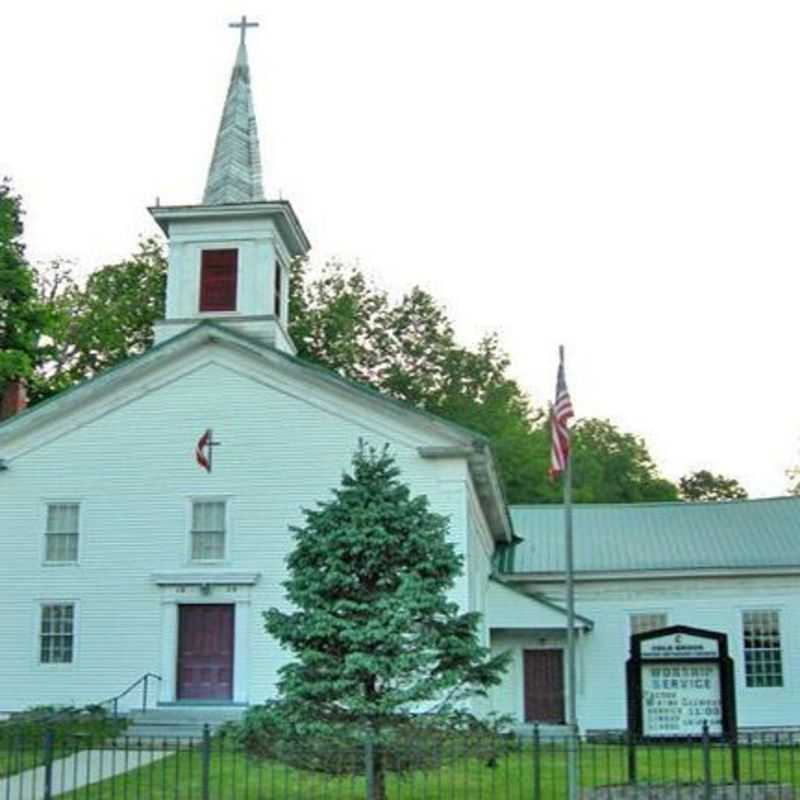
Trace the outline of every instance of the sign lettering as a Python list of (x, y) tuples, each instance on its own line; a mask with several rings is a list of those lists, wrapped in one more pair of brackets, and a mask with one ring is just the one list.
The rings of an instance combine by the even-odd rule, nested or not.
[(722, 718), (720, 674), (718, 664), (668, 664), (648, 663), (642, 665), (641, 678), (642, 704), (642, 735), (664, 737), (668, 736), (685, 737), (701, 735), (704, 722), (708, 724), (709, 733), (716, 736), (722, 734)]

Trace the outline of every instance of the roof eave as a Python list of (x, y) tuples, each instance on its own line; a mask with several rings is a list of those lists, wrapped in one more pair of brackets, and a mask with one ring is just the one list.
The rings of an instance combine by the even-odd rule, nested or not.
[(136, 370), (176, 356), (186, 349), (197, 347), (205, 341), (227, 341), (230, 345), (279, 362), (294, 364), (312, 379), (364, 402), (380, 404), (387, 412), (410, 423), (420, 426), (461, 448), (474, 442), (483, 443), (477, 434), (411, 405), (382, 394), (373, 388), (347, 379), (330, 370), (274, 348), (214, 321), (203, 319), (196, 325), (101, 373), (73, 386), (11, 418), (0, 423), (0, 445), (26, 433), (52, 417), (60, 417), (81, 406), (119, 380), (125, 380)]
[(274, 219), (292, 256), (303, 256), (310, 250), (311, 245), (293, 208), (288, 200), (267, 200), (255, 202), (213, 205), (204, 205), (152, 206), (147, 209), (166, 236), (169, 236), (170, 223), (177, 222), (210, 219), (243, 218), (256, 218), (261, 217)]
[(424, 458), (465, 458), (474, 484), (480, 505), (485, 515), (494, 539), (501, 542), (512, 542), (514, 537), (512, 525), (498, 475), (494, 457), (487, 439), (477, 436), (464, 446), (448, 447), (419, 447), (418, 452)]
[[(687, 575), (694, 578), (713, 577), (732, 577), (782, 575), (800, 575), (800, 564), (796, 565), (778, 565), (759, 567), (746, 566), (736, 567), (725, 566), (719, 567), (692, 567), (663, 569), (659, 568), (649, 568), (618, 570), (575, 571), (574, 578), (576, 582), (587, 581), (670, 579), (674, 578), (685, 579)], [(502, 580), (512, 582), (564, 582), (564, 571), (549, 571), (531, 572), (500, 573)]]
[[(489, 580), (502, 586), (506, 589), (515, 593), (531, 601), (542, 605), (561, 614), (566, 617), (569, 614), (565, 608), (537, 593), (531, 594), (525, 592), (510, 584), (501, 575), (493, 574), (489, 576)], [(574, 627), (589, 630), (593, 630), (595, 624), (593, 620), (583, 615), (576, 612), (574, 615), (575, 620)]]

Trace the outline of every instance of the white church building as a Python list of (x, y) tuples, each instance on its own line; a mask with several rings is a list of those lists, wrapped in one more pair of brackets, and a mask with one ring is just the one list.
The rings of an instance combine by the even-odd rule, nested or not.
[[(563, 529), (559, 507), (507, 507), (488, 440), (481, 436), (389, 399), (298, 358), (287, 330), (289, 265), (311, 247), (289, 201), (264, 199), (246, 48), (242, 37), (223, 112), (202, 204), (149, 209), (170, 243), (166, 311), (152, 348), (118, 367), (26, 410), (18, 386), (6, 386), (0, 445), (0, 711), (15, 711), (36, 704), (90, 704), (116, 695), (147, 672), (158, 675), (156, 702), (162, 705), (246, 707), (274, 696), (278, 669), (291, 657), (263, 632), (262, 610), (287, 606), (282, 587), (291, 540), (289, 526), (303, 523), (301, 509), (331, 495), (361, 438), (375, 445), (389, 444), (413, 493), (427, 495), (434, 510), (450, 517), (450, 534), (467, 567), (452, 593), (462, 608), (482, 613), (484, 644), (514, 653), (505, 681), (477, 709), (511, 714), (520, 722), (563, 723), (565, 711)], [(800, 497), (725, 503), (576, 507), (577, 717), (583, 730), (625, 727), (625, 663), (630, 633), (678, 623), (726, 632), (734, 661), (739, 724), (744, 727), (800, 725)], [(199, 438), (210, 428), (215, 442), (211, 472), (199, 467), (194, 451)], [(138, 706), (142, 697), (134, 692), (121, 702)]]

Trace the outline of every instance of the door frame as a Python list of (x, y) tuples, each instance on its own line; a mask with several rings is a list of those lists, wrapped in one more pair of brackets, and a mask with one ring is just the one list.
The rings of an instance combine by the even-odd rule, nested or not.
[(174, 703), (178, 702), (188, 704), (203, 702), (212, 704), (216, 701), (178, 700), (177, 695), (179, 644), (179, 605), (234, 605), (233, 682), (231, 700), (221, 700), (217, 703), (221, 705), (230, 703), (241, 704), (248, 704), (248, 652), (250, 600), (231, 596), (223, 592), (215, 592), (210, 596), (180, 595), (162, 598), (161, 686), (160, 703)]
[(521, 672), (521, 719), (526, 724), (535, 724), (527, 720), (526, 707), (527, 686), (526, 683), (525, 652), (552, 651), (556, 651), (561, 654), (562, 690), (562, 714), (563, 722), (551, 722), (537, 721), (542, 724), (551, 725), (561, 725), (566, 724), (567, 714), (567, 700), (568, 682), (566, 658), (566, 647), (558, 645), (546, 645), (542, 646), (524, 646), (520, 648)]

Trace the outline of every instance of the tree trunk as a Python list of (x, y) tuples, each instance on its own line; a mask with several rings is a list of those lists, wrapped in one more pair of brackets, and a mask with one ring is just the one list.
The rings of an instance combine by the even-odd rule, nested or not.
[(386, 789), (385, 780), (384, 761), (382, 749), (379, 746), (375, 748), (374, 765), (374, 796), (371, 800), (386, 800)]
[(367, 793), (366, 800), (386, 800), (386, 793), (384, 763), (384, 758), (381, 746), (368, 741), (366, 753), (365, 754), (366, 784)]

